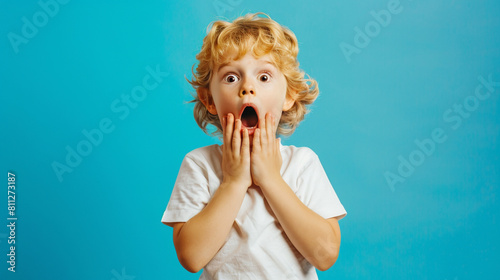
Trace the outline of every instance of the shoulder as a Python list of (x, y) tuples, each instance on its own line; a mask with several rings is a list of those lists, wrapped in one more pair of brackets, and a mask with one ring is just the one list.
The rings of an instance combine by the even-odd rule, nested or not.
[(219, 166), (222, 156), (221, 147), (216, 144), (211, 145), (198, 148), (193, 150), (186, 154), (185, 159), (184, 157), (184, 162), (189, 163), (193, 163), (199, 166), (204, 167), (215, 166)]
[(198, 158), (207, 158), (211, 157), (215, 154), (217, 154), (221, 152), (220, 146), (216, 144), (206, 146), (195, 149), (186, 154), (186, 157), (195, 159)]
[(282, 146), (281, 151), (283, 163), (287, 170), (293, 170), (297, 175), (301, 174), (307, 170), (315, 169), (322, 166), (318, 156), (313, 150), (307, 147), (298, 147), (291, 145), (293, 146)]
[(318, 158), (317, 154), (311, 149), (308, 147), (298, 147), (291, 145), (289, 146), (281, 146), (281, 152), (283, 156), (284, 157), (288, 158), (291, 160), (295, 161), (299, 160), (303, 162), (303, 161), (312, 160), (317, 160)]

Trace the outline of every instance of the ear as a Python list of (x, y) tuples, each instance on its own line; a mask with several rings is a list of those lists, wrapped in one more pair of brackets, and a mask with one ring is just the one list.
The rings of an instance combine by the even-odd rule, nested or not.
[(204, 105), (209, 112), (210, 113), (214, 115), (217, 115), (217, 111), (211, 95), (208, 88), (200, 87), (197, 90), (197, 94), (199, 99)]
[(287, 93), (285, 102), (284, 102), (282, 111), (287, 111), (291, 109), (295, 103), (295, 99), (291, 96), (296, 94), (289, 94)]

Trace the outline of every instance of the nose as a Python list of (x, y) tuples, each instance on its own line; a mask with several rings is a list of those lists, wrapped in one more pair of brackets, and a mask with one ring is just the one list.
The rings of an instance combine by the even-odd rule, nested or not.
[(243, 82), (241, 87), (240, 89), (239, 96), (242, 97), (246, 95), (252, 94), (250, 95), (255, 95), (255, 90), (253, 85), (250, 80), (250, 79), (245, 78), (244, 82)]

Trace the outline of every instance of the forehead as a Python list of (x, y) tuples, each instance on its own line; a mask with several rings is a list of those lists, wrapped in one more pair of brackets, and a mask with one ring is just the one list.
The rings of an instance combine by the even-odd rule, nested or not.
[(241, 50), (236, 50), (232, 49), (224, 52), (220, 52), (220, 58), (216, 60), (213, 66), (214, 73), (218, 71), (222, 68), (226, 66), (236, 66), (241, 64), (240, 62), (244, 59), (246, 64), (248, 61), (255, 62), (256, 65), (268, 65), (273, 67), (279, 69), (276, 64), (276, 60), (272, 52), (265, 54), (261, 54), (259, 55), (254, 52), (250, 51), (246, 52), (241, 52)]
[(243, 64), (244, 66), (251, 65), (259, 66), (268, 65), (273, 67), (277, 67), (276, 66), (273, 59), (271, 55), (266, 55), (259, 57), (255, 57), (255, 56), (251, 54), (247, 54), (242, 57), (240, 57), (236, 59), (234, 55), (227, 59), (223, 62), (215, 65), (215, 71), (217, 71), (227, 66), (239, 66)]

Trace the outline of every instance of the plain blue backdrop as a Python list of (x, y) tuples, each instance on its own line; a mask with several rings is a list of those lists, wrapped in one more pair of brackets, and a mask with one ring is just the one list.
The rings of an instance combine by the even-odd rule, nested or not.
[[(192, 118), (191, 88), (187, 81), (209, 23), (219, 18), (233, 19), (246, 13), (263, 11), (295, 32), (299, 40), (301, 68), (319, 82), (320, 96), (294, 135), (283, 140), (285, 145), (307, 146), (316, 151), (348, 215), (340, 223), (343, 237), (339, 260), (329, 271), (319, 273), (320, 279), (498, 279), (499, 247), (499, 153), (498, 149), (500, 77), (500, 4), (496, 1), (446, 1), (414, 0), (291, 2), (235, 0), (185, 1), (0, 1), (0, 169), (1, 173), (0, 279), (198, 279), (179, 265), (172, 242), (172, 229), (160, 222), (184, 154), (198, 147), (219, 142), (203, 133)], [(16, 273), (8, 271), (7, 180), (7, 171), (16, 173)]]

